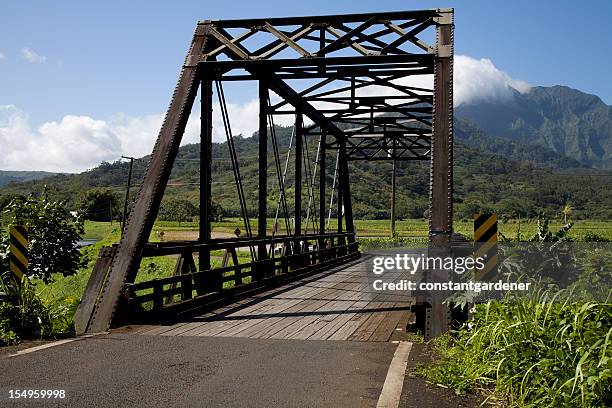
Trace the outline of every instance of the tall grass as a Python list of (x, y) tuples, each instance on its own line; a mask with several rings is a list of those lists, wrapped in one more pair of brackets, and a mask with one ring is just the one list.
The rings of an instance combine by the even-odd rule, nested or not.
[(568, 290), (553, 291), (546, 290), (523, 297), (477, 305), (469, 324), (459, 331), (456, 340), (447, 335), (434, 341), (434, 347), (444, 358), (430, 366), (420, 366), (417, 373), (430, 381), (450, 387), (461, 393), (469, 390), (489, 395), (489, 399), (503, 400), (511, 406), (532, 407), (612, 407), (612, 306), (611, 302), (578, 302)]
[(15, 344), (24, 339), (36, 339), (61, 337), (74, 334), (74, 329), (72, 318), (74, 312), (72, 305), (60, 303), (51, 304), (41, 299), (34, 286), (28, 278), (23, 278), (19, 285), (5, 276), (0, 276), (0, 346)]

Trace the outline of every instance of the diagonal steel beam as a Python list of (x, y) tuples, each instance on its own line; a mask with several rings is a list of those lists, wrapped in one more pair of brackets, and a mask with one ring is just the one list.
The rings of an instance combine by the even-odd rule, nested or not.
[[(296, 51), (304, 57), (310, 57), (311, 55), (310, 53), (298, 44), (291, 38), (287, 36), (268, 23), (267, 22), (264, 26), (265, 29), (276, 37), (281, 41)], [(311, 30), (310, 25), (306, 29)]]
[(125, 283), (134, 279), (138, 269), (143, 250), (147, 242), (162, 199), (187, 122), (194, 101), (198, 90), (198, 62), (207, 44), (208, 35), (206, 26), (198, 25), (188, 54), (150, 159), (138, 195), (127, 220), (124, 233), (118, 245), (108, 273), (100, 284), (95, 307), (90, 316), (84, 317), (80, 327), (91, 333), (107, 331), (111, 324)]
[(316, 54), (319, 56), (323, 56), (327, 53), (335, 51), (346, 43), (347, 45), (350, 41), (352, 44), (352, 37), (360, 33), (365, 30), (369, 27), (375, 22), (375, 18), (373, 17), (363, 23), (347, 32), (339, 37), (331, 43), (320, 49)]

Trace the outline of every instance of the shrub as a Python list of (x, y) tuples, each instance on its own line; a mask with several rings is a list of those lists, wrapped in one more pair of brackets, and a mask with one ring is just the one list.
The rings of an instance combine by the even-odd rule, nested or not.
[(4, 346), (18, 343), (20, 340), (29, 339), (54, 338), (60, 336), (69, 335), (74, 333), (72, 318), (73, 312), (73, 305), (65, 304), (53, 306), (44, 303), (35, 291), (35, 287), (28, 278), (24, 277), (20, 285), (6, 275), (0, 277), (0, 346)]
[[(29, 229), (29, 269), (28, 273), (29, 277), (42, 278), (45, 284), (53, 280), (52, 274), (67, 276), (76, 274), (78, 270), (87, 264), (87, 260), (82, 257), (77, 244), (84, 232), (82, 219), (74, 216), (65, 208), (65, 202), (50, 200), (46, 187), (40, 196), (17, 197), (6, 207), (5, 211), (10, 217), (9, 224), (16, 225), (26, 225)], [(9, 270), (9, 240), (8, 231), (3, 231), (0, 241), (0, 274)]]
[(0, 294), (0, 331), (7, 334), (0, 341), (0, 345), (4, 345), (18, 342), (21, 339), (43, 338), (52, 335), (52, 326), (50, 314), (48, 309), (36, 294), (33, 286), (25, 276), (20, 285), (7, 281), (6, 276), (2, 282)]

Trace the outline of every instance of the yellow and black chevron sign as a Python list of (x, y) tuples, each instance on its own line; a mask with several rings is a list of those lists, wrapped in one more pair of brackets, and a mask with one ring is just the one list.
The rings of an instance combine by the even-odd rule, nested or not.
[(10, 269), (15, 276), (20, 280), (21, 280), (24, 275), (27, 275), (28, 267), (28, 249), (29, 245), (28, 238), (28, 231), (26, 227), (14, 225), (10, 227)]
[(497, 255), (497, 240), (498, 236), (497, 225), (497, 214), (475, 214), (474, 219), (474, 258), (484, 258), (484, 268), (476, 271), (476, 280), (487, 280), (494, 277), (497, 273), (498, 256)]

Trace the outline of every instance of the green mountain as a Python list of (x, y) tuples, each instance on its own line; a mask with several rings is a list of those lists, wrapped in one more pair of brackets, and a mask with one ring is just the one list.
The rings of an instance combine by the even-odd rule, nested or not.
[(528, 161), (541, 168), (562, 169), (567, 169), (588, 168), (589, 166), (582, 164), (578, 160), (564, 156), (547, 147), (520, 142), (510, 139), (490, 136), (472, 122), (466, 119), (459, 118), (454, 120), (454, 135), (456, 140), (468, 146), (476, 148), (485, 152), (504, 157), (516, 161)]
[(4, 186), (10, 183), (19, 182), (42, 179), (57, 174), (53, 173), (41, 171), (8, 171), (0, 170), (0, 186)]
[[(455, 209), (457, 217), (468, 218), (477, 210), (497, 212), (508, 215), (535, 216), (542, 210), (552, 215), (558, 214), (565, 203), (572, 203), (575, 217), (607, 219), (612, 217), (612, 191), (609, 187), (611, 172), (582, 167), (574, 168), (568, 164), (579, 164), (545, 148), (534, 148), (503, 138), (492, 138), (468, 121), (458, 120), (456, 126), (454, 174), (455, 178)], [(12, 184), (0, 189), (0, 195), (22, 194), (40, 190), (45, 183), (55, 196), (66, 200), (76, 210), (79, 193), (95, 187), (109, 187), (124, 195), (128, 167), (126, 162), (106, 163), (84, 173), (71, 175), (56, 175), (40, 180)], [(391, 164), (383, 162), (350, 162), (350, 168), (355, 218), (389, 218)], [(397, 211), (400, 218), (426, 217), (428, 206), (429, 166), (427, 162), (399, 162), (397, 173), (398, 199)], [(199, 144), (191, 144), (180, 148), (165, 197), (182, 198), (197, 204), (199, 175)], [(226, 215), (235, 216), (240, 214), (233, 174), (226, 143), (214, 143), (213, 148), (213, 200), (223, 208)], [(255, 215), (257, 208), (257, 135), (248, 138), (234, 137), (249, 214)], [(274, 214), (278, 201), (278, 185), (271, 145), (268, 162), (270, 216)], [(289, 143), (291, 128), (276, 127), (277, 139), (282, 169)], [(293, 206), (294, 165), (290, 159), (286, 182), (289, 209)], [(133, 183), (140, 183), (147, 161), (147, 157), (135, 162)], [(327, 159), (329, 168), (327, 180), (328, 187), (332, 185), (335, 156), (331, 152)], [(308, 139), (308, 150), (311, 161), (315, 158), (316, 140)], [(308, 202), (308, 187), (303, 186), (303, 203)], [(489, 151), (498, 150), (501, 154)]]
[(537, 145), (547, 148), (560, 155), (572, 158), (585, 165), (600, 168), (612, 168), (612, 107), (605, 104), (599, 97), (563, 86), (535, 87), (526, 93), (513, 92), (510, 98), (492, 101), (463, 105), (455, 109), (456, 117), (468, 120), (481, 129), (488, 135), (518, 142), (524, 145)]

